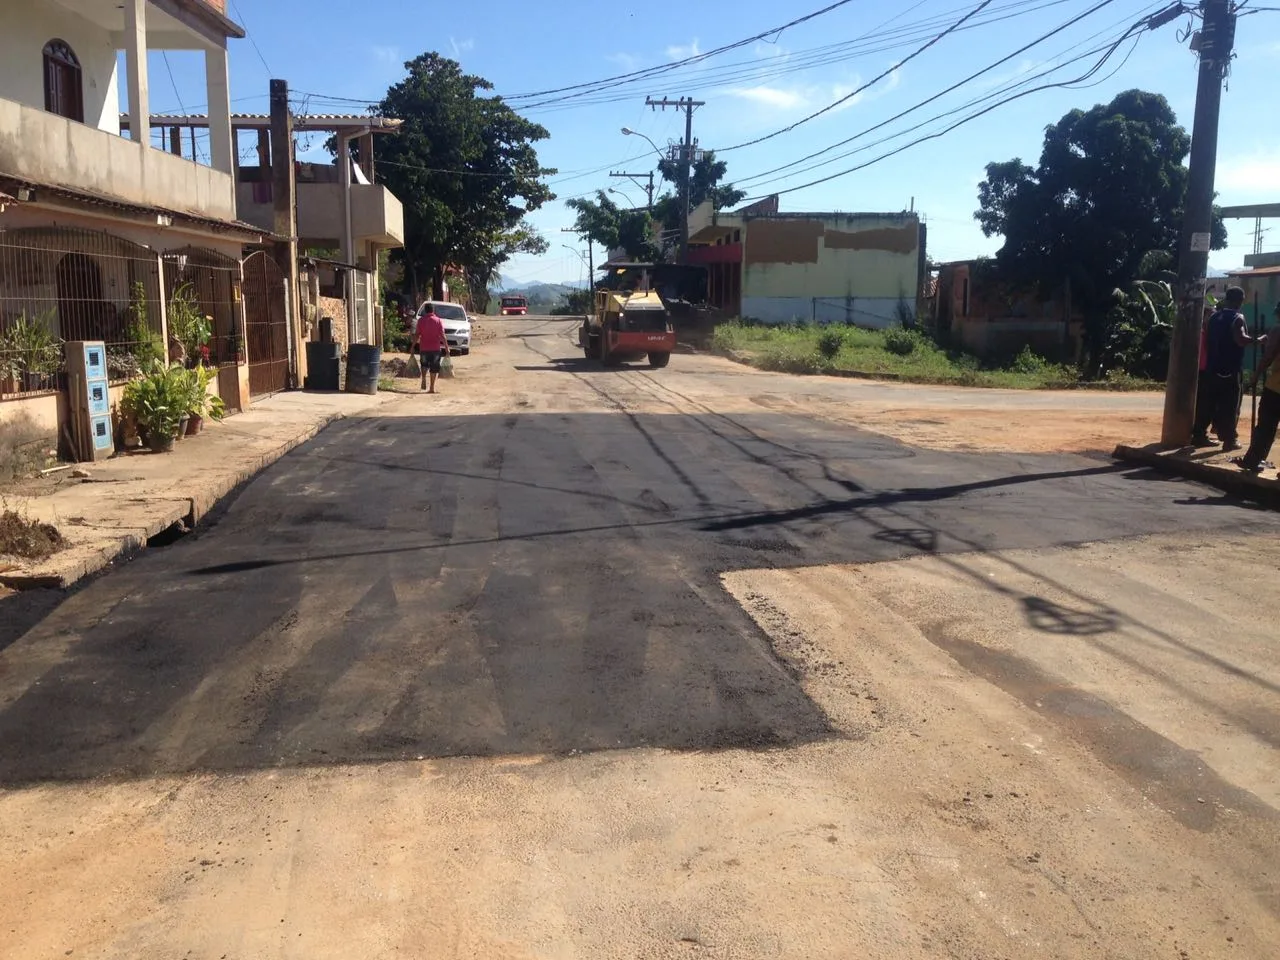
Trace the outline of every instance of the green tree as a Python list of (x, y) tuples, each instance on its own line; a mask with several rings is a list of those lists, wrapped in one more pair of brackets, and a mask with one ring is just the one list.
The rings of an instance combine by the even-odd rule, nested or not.
[(406, 285), (417, 300), (428, 283), (433, 297), (445, 297), (445, 266), (460, 265), (470, 277), (495, 275), (499, 265), (517, 252), (542, 253), (547, 244), (524, 218), (555, 197), (542, 178), (556, 171), (540, 166), (534, 144), (550, 136), (545, 128), (520, 116), (497, 96), (485, 96), (493, 85), (481, 77), (463, 73), (458, 62), (433, 53), (425, 53), (406, 64), (407, 77), (392, 86), (374, 113), (404, 121), (398, 135), (375, 138), (379, 177), (405, 205), (405, 247), (392, 255), (405, 266)]
[[(1162, 259), (1151, 252), (1176, 253), (1184, 208), (1190, 138), (1163, 96), (1133, 89), (1087, 111), (1075, 109), (1046, 129), (1039, 165), (1033, 168), (1019, 159), (989, 164), (979, 190), (980, 209), (974, 214), (986, 235), (1005, 238), (996, 260), (1001, 277), (1008, 283), (1036, 288), (1045, 295), (1059, 294), (1069, 280), (1073, 301), (1086, 311), (1091, 356), (1097, 356), (1106, 337), (1105, 312), (1116, 288), (1124, 288)], [(1215, 217), (1212, 240), (1214, 250), (1226, 245), (1226, 232), (1220, 217)]]
[(598, 190), (595, 199), (571, 198), (565, 204), (576, 213), (574, 229), (580, 236), (588, 237), (605, 250), (624, 248), (629, 257), (642, 262), (657, 262), (662, 254), (652, 241), (652, 220), (647, 211), (621, 208), (611, 200), (607, 192)]

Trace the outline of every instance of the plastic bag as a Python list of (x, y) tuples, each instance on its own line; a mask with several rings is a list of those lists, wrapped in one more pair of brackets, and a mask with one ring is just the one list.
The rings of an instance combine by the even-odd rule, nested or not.
[(441, 357), (440, 366), (440, 376), (444, 378), (453, 378), (454, 372), (452, 358), (447, 354)]

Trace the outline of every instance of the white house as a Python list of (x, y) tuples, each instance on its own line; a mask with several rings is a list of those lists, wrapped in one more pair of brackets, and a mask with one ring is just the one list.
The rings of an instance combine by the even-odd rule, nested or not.
[[(62, 340), (106, 340), (116, 379), (124, 377), (141, 330), (148, 329), (167, 343), (166, 315), (175, 290), (186, 283), (215, 323), (210, 361), (220, 368), (218, 388), (233, 409), (248, 401), (249, 363), (269, 363), (282, 370), (278, 310), (263, 309), (259, 349), (253, 349), (254, 318), (245, 312), (276, 296), (279, 272), (271, 264), (241, 261), (244, 245), (262, 242), (263, 230), (238, 220), (228, 76), (228, 39), (244, 37), (243, 29), (226, 17), (224, 0), (26, 0), (6, 5), (0, 27), (0, 345), (13, 360), (12, 338), (4, 339), (20, 320), (37, 321)], [(179, 156), (153, 145), (148, 75), (148, 50), (195, 50), (203, 53), (209, 133), (207, 162)], [(0, 420), (19, 403), (45, 422), (59, 419), (57, 371), (18, 371), (19, 365), (0, 363)], [(121, 130), (122, 105), (131, 121)]]

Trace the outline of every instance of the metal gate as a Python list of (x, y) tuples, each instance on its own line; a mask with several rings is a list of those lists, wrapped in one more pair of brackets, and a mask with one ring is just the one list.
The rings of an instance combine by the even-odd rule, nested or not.
[(251, 396), (261, 396), (286, 389), (289, 371), (288, 334), (285, 276), (278, 264), (265, 252), (256, 252), (247, 258), (243, 263), (247, 354), (250, 392)]

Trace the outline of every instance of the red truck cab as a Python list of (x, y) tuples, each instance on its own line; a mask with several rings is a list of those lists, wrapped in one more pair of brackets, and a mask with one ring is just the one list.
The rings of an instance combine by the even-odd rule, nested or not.
[(510, 296), (502, 296), (500, 300), (500, 311), (502, 316), (521, 315), (527, 315), (528, 309), (528, 305), (527, 298), (521, 295), (512, 295)]

